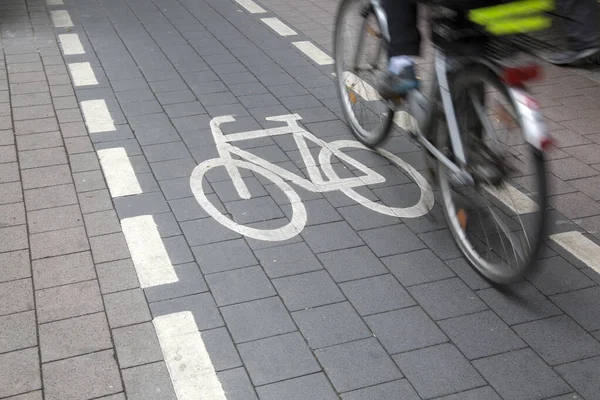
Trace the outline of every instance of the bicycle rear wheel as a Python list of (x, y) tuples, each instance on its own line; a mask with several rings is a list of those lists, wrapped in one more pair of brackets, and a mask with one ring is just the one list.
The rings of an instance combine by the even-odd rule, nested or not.
[[(547, 204), (547, 186), (542, 152), (526, 143), (522, 129), (522, 118), (509, 91), (497, 74), (484, 65), (476, 65), (458, 72), (452, 81), (452, 90), (463, 142), (472, 171), (485, 171), (487, 181), (480, 179), (473, 188), (459, 184), (441, 162), (438, 162), (438, 183), (445, 216), (450, 230), (459, 248), (473, 267), (487, 279), (499, 284), (506, 284), (519, 280), (535, 266), (545, 231), (545, 216)], [(438, 148), (451, 157), (446, 129), (438, 133)]]
[(386, 137), (392, 124), (394, 113), (388, 102), (381, 97), (376, 89), (378, 84), (387, 68), (387, 46), (377, 19), (368, 0), (342, 0), (337, 13), (334, 34), (334, 53), (337, 88), (344, 115), (356, 138), (364, 144), (370, 147), (374, 147)]

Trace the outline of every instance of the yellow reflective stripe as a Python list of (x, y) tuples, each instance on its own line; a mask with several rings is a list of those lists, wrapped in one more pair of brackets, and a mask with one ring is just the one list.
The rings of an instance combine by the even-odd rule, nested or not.
[(530, 32), (547, 29), (551, 26), (551, 19), (543, 16), (534, 16), (531, 17), (501, 21), (496, 21), (486, 24), (485, 28), (489, 32), (495, 35), (504, 35)]
[(472, 21), (481, 25), (485, 25), (490, 22), (496, 20), (519, 16), (519, 15), (550, 11), (554, 9), (554, 0), (524, 0), (500, 5), (471, 10), (469, 13), (469, 17)]

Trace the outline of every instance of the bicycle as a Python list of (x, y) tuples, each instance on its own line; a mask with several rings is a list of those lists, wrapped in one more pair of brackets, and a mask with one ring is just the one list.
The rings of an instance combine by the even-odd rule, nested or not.
[[(494, 283), (505, 284), (518, 280), (534, 267), (546, 228), (547, 185), (545, 176), (544, 151), (552, 144), (536, 102), (524, 86), (540, 75), (540, 65), (519, 62), (511, 66), (502, 61), (518, 54), (533, 54), (529, 48), (519, 41), (524, 30), (546, 29), (548, 21), (541, 13), (549, 10), (551, 4), (544, 0), (535, 0), (519, 3), (517, 7), (526, 5), (538, 14), (518, 17), (521, 26), (501, 20), (516, 9), (507, 4), (486, 8), (469, 9), (470, 2), (457, 0), (452, 3), (429, 3), (429, 10), (438, 15), (429, 16), (432, 42), (435, 46), (433, 61), (433, 78), (427, 96), (419, 90), (413, 90), (403, 99), (382, 99), (375, 88), (387, 66), (386, 51), (390, 42), (387, 18), (379, 0), (342, 0), (338, 9), (334, 32), (334, 52), (336, 85), (345, 118), (355, 137), (366, 146), (374, 147), (383, 142), (389, 135), (408, 131), (410, 137), (424, 149), (431, 173), (440, 193), (440, 201), (450, 233), (461, 252), (476, 271)], [(524, 173), (517, 168), (527, 163), (529, 170)], [(518, 196), (512, 203), (507, 200), (508, 195)]]
[[(393, 164), (405, 171), (421, 190), (419, 199), (414, 205), (407, 207), (391, 207), (369, 199), (358, 192), (358, 188), (383, 183), (386, 179), (380, 174), (344, 153), (342, 149), (354, 149), (371, 150), (358, 142), (351, 140), (339, 140), (326, 143), (297, 124), (301, 117), (297, 114), (266, 117), (266, 121), (285, 122), (286, 126), (229, 134), (224, 134), (221, 128), (222, 124), (236, 121), (232, 115), (214, 117), (209, 124), (220, 157), (201, 162), (191, 173), (190, 185), (195, 198), (210, 216), (229, 229), (251, 238), (267, 241), (281, 241), (289, 239), (299, 234), (307, 223), (307, 215), (306, 210), (298, 194), (286, 181), (289, 181), (306, 190), (319, 193), (339, 190), (360, 204), (372, 210), (383, 214), (400, 218), (415, 218), (429, 213), (434, 204), (434, 197), (428, 182), (417, 170), (397, 156), (384, 150), (380, 153)], [(271, 229), (259, 229), (237, 222), (215, 206), (208, 198), (203, 185), (206, 173), (217, 167), (225, 167), (237, 193), (243, 199), (250, 199), (252, 195), (247, 186), (240, 171), (244, 169), (262, 177), (278, 187), (287, 197), (292, 209), (290, 221), (284, 226)], [(237, 141), (242, 141), (291, 134), (299, 150), (302, 161), (307, 169), (308, 179), (231, 144)], [(353, 168), (355, 176), (340, 178), (330, 162), (335, 157)], [(307, 140), (320, 148), (318, 162), (309, 150)], [(322, 179), (321, 170), (325, 175), (327, 179)]]

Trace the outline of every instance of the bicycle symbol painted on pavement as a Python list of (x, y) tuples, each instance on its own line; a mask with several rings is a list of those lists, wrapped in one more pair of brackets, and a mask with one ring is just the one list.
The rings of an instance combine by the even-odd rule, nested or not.
[[(385, 177), (344, 153), (342, 149), (358, 149), (374, 151), (353, 140), (341, 140), (326, 142), (299, 126), (297, 121), (302, 119), (297, 113), (266, 118), (266, 120), (284, 122), (287, 126), (229, 134), (224, 134), (221, 129), (222, 124), (236, 121), (232, 115), (213, 118), (210, 125), (219, 157), (202, 162), (193, 171), (190, 180), (190, 185), (196, 199), (209, 215), (226, 227), (247, 237), (267, 241), (281, 241), (289, 239), (299, 234), (307, 223), (306, 209), (298, 194), (287, 181), (307, 190), (320, 193), (338, 190), (365, 207), (382, 214), (404, 218), (417, 218), (430, 212), (434, 204), (434, 197), (430, 185), (422, 175), (410, 165), (391, 152), (378, 148), (376, 152), (388, 159), (391, 163), (404, 170), (420, 189), (420, 197), (417, 203), (408, 207), (390, 207), (371, 200), (358, 193), (355, 189), (385, 182)], [(237, 192), (242, 199), (250, 199), (251, 195), (239, 169), (246, 169), (265, 178), (279, 187), (288, 198), (292, 209), (292, 213), (289, 223), (281, 227), (273, 229), (259, 229), (237, 223), (227, 216), (210, 202), (204, 191), (202, 182), (207, 172), (215, 167), (224, 167), (230, 177)], [(288, 134), (292, 135), (299, 150), (303, 162), (307, 169), (308, 179), (302, 177), (232, 144), (237, 141), (247, 140)], [(360, 175), (347, 178), (340, 178), (330, 162), (334, 156), (355, 169)], [(317, 161), (310, 151), (307, 140), (321, 148)]]

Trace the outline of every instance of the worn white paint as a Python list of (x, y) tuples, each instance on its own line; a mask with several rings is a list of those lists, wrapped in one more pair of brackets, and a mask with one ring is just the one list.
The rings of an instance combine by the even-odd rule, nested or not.
[(108, 132), (117, 130), (104, 99), (100, 99), (98, 100), (89, 100), (80, 102), (86, 124), (90, 133)]
[(235, 0), (239, 5), (245, 8), (248, 12), (253, 14), (258, 13), (265, 13), (266, 11), (252, 0)]
[(51, 15), (54, 27), (59, 28), (66, 28), (73, 27), (73, 25), (69, 12), (66, 10), (51, 10)]
[(112, 148), (98, 150), (98, 156), (112, 197), (114, 198), (138, 194), (142, 194), (142, 190), (136, 176), (125, 149), (122, 147)]
[[(342, 140), (328, 143), (321, 140), (298, 125), (299, 115), (292, 114), (266, 118), (270, 121), (286, 122), (287, 126), (224, 135), (220, 127), (221, 124), (236, 121), (233, 116), (216, 117), (210, 122), (211, 129), (220, 157), (203, 162), (194, 169), (190, 179), (191, 188), (199, 204), (214, 218), (223, 225), (243, 235), (261, 240), (272, 241), (288, 240), (301, 232), (307, 221), (306, 209), (297, 193), (286, 181), (290, 181), (307, 190), (315, 192), (324, 192), (339, 190), (366, 207), (384, 214), (406, 218), (416, 218), (429, 212), (434, 205), (434, 196), (428, 183), (414, 168), (396, 156), (382, 149), (378, 149), (379, 153), (407, 172), (421, 189), (421, 196), (416, 205), (403, 208), (389, 207), (372, 201), (358, 194), (354, 188), (385, 182), (385, 178), (378, 173), (343, 152), (343, 148), (370, 150), (356, 141)], [(283, 227), (269, 230), (252, 228), (238, 224), (222, 213), (211, 203), (204, 192), (203, 185), (204, 176), (211, 168), (225, 167), (240, 197), (247, 200), (251, 196), (238, 169), (244, 168), (263, 176), (279, 187), (288, 198), (292, 208), (291, 221)], [(253, 139), (290, 133), (294, 138), (308, 173), (308, 180), (231, 144), (235, 141)], [(361, 173), (354, 177), (340, 178), (333, 169), (331, 162), (333, 155)], [(317, 161), (313, 156), (308, 146), (308, 140), (322, 148)], [(323, 179), (323, 171), (327, 179)], [(232, 156), (237, 155), (241, 160)]]
[(537, 211), (538, 207), (537, 203), (516, 188), (507, 183), (505, 183), (501, 189), (490, 186), (484, 186), (485, 190), (497, 199), (516, 214), (529, 214)]
[(307, 41), (300, 41), (291, 43), (296, 47), (315, 62), (320, 65), (330, 65), (334, 63), (334, 60), (328, 55), (317, 47), (311, 42)]
[(59, 34), (58, 38), (62, 48), (64, 55), (74, 55), (85, 54), (85, 51), (79, 38), (79, 34)]
[(157, 317), (153, 320), (160, 346), (172, 381), (176, 396), (178, 400), (228, 400), (216, 373), (197, 325), (191, 312), (186, 311)]
[(75, 63), (67, 64), (72, 77), (75, 86), (84, 86), (97, 85), (98, 83), (94, 72), (89, 62), (85, 62), (81, 63)]
[(263, 18), (260, 20), (273, 30), (280, 35), (285, 37), (297, 35), (297, 32), (292, 29), (280, 20), (277, 18)]
[(135, 217), (123, 219), (121, 222), (123, 233), (127, 242), (140, 284), (141, 288), (146, 288), (173, 283), (179, 281), (159, 233), (156, 223), (151, 215), (143, 215)]
[(345, 71), (343, 75), (343, 80), (346, 86), (357, 94), (361, 98), (366, 101), (376, 101), (381, 99), (381, 97), (375, 89), (369, 84), (357, 76), (353, 73), (349, 71)]
[(555, 234), (550, 236), (553, 241), (566, 250), (589, 267), (600, 273), (600, 247), (595, 243), (579, 232), (573, 231), (571, 232), (567, 232)]
[(64, 4), (63, 0), (48, 0), (46, 1), (47, 5), (51, 6), (55, 6), (62, 5)]

